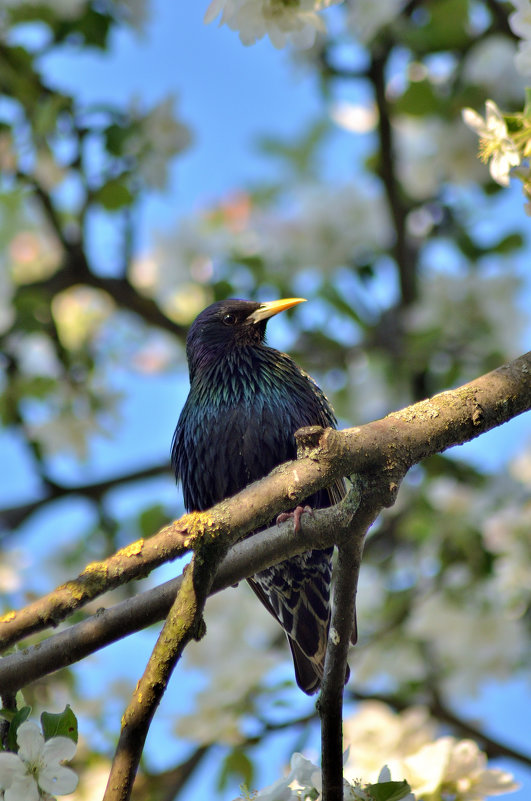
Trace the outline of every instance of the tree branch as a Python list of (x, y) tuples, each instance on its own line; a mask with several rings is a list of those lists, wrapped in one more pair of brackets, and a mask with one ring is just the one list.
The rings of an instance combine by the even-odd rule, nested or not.
[(365, 426), (339, 431), (314, 427), (302, 430), (296, 434), (300, 447), (300, 458), (277, 467), (265, 478), (205, 512), (188, 514), (162, 529), (150, 539), (136, 541), (107, 559), (90, 564), (78, 577), (18, 612), (9, 612), (0, 619), (0, 648), (5, 648), (30, 634), (55, 625), (81, 606), (111, 588), (146, 575), (157, 566), (198, 547), (201, 543), (223, 538), (230, 544), (272, 520), (278, 513), (295, 505), (336, 479), (347, 475), (383, 471), (392, 485), (413, 465), (430, 455), (470, 440), (531, 408), (531, 352), (459, 388), (441, 393)]
[(321, 719), (321, 734), (323, 790), (323, 801), (340, 801), (343, 797), (343, 695), (349, 645), (352, 633), (355, 629), (355, 602), (365, 536), (382, 509), (393, 505), (398, 489), (398, 483), (390, 482), (386, 476), (379, 473), (373, 476), (355, 477), (356, 486), (351, 490), (350, 507), (356, 506), (348, 531), (337, 533), (338, 558), (334, 571), (334, 598), (332, 618), (327, 646), (323, 680), (317, 708)]
[[(463, 736), (478, 741), (482, 746), (489, 759), (500, 757), (506, 757), (531, 767), (531, 754), (505, 744), (487, 735), (477, 726), (462, 718), (452, 711), (448, 705), (438, 693), (431, 693), (429, 700), (423, 699), (422, 703), (428, 708), (432, 716), (442, 722), (449, 724), (455, 732)], [(359, 701), (381, 701), (397, 711), (402, 711), (411, 705), (411, 701), (395, 695), (376, 693), (365, 693), (358, 691), (348, 691), (349, 698)]]
[(415, 301), (417, 294), (416, 255), (415, 250), (408, 241), (406, 230), (406, 218), (409, 210), (401, 194), (401, 189), (396, 175), (394, 138), (389, 105), (386, 95), (386, 81), (385, 74), (390, 48), (373, 55), (368, 71), (368, 76), (372, 82), (378, 111), (379, 167), (378, 172), (383, 182), (394, 227), (396, 239), (392, 249), (399, 273), (401, 293), (401, 305), (406, 306)]
[(122, 718), (121, 732), (103, 801), (126, 801), (130, 798), (134, 781), (151, 721), (162, 698), (174, 668), (188, 642), (193, 639), (200, 640), (206, 631), (203, 619), (204, 606), (220, 559), (224, 554), (225, 547), (222, 542), (218, 541), (201, 548), (194, 556), (183, 575), (183, 580), (175, 601), (169, 613), (142, 677), (137, 684), (131, 700)]
[(45, 496), (31, 502), (10, 507), (0, 508), (0, 526), (11, 529), (16, 528), (29, 517), (32, 513), (46, 504), (69, 495), (80, 495), (97, 501), (109, 490), (116, 486), (144, 479), (168, 474), (168, 464), (163, 464), (141, 469), (130, 473), (107, 479), (102, 481), (68, 487), (50, 480), (46, 476), (44, 479), (46, 488), (49, 492)]
[[(159, 586), (117, 604), (108, 609), (100, 609), (92, 616), (37, 644), (7, 655), (0, 660), (0, 688), (15, 691), (40, 678), (72, 664), (114, 642), (164, 619), (175, 600), (183, 580), (180, 576)], [(313, 548), (321, 549), (334, 544), (337, 535), (350, 525), (352, 513), (348, 497), (333, 507), (317, 511), (304, 517), (300, 536), (294, 536), (292, 522), (288, 521), (260, 532), (235, 544), (220, 564), (211, 589), (211, 594), (224, 590), (253, 574), (285, 559)]]

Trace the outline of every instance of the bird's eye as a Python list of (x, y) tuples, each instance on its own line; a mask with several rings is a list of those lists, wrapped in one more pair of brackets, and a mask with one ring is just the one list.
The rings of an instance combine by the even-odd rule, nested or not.
[(224, 324), (229, 325), (234, 325), (236, 322), (236, 317), (233, 313), (228, 313), (224, 315), (223, 320)]

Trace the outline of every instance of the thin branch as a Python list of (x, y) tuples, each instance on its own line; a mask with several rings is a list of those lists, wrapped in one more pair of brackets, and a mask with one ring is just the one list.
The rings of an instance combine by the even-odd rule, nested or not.
[(138, 776), (133, 789), (132, 797), (133, 801), (143, 801), (154, 798), (160, 801), (174, 801), (182, 790), (193, 773), (211, 749), (211, 745), (201, 745), (196, 748), (188, 758), (175, 767), (160, 773), (149, 773), (144, 770), (142, 775)]
[[(430, 698), (419, 701), (429, 709), (431, 715), (440, 721), (449, 725), (459, 734), (478, 741), (489, 758), (506, 757), (531, 767), (531, 753), (526, 753), (503, 743), (487, 735), (480, 728), (465, 720), (451, 710), (447, 704), (438, 693), (431, 693)], [(369, 692), (365, 693), (358, 691), (348, 691), (349, 698), (359, 701), (381, 701), (397, 711), (403, 711), (411, 705), (411, 700), (394, 695)]]
[(382, 509), (393, 504), (398, 488), (397, 484), (391, 491), (388, 481), (379, 476), (370, 481), (356, 478), (356, 486), (351, 492), (351, 505), (358, 507), (352, 517), (348, 533), (338, 538), (338, 557), (334, 572), (334, 601), (332, 618), (326, 654), (323, 680), (317, 708), (321, 719), (321, 753), (323, 801), (341, 801), (343, 797), (343, 695), (349, 645), (352, 633), (355, 628), (355, 602), (365, 536)]
[(151, 722), (164, 693), (173, 670), (187, 643), (193, 639), (200, 639), (204, 634), (203, 610), (219, 560), (222, 544), (218, 542), (207, 546), (196, 553), (184, 574), (181, 586), (142, 676), (136, 687), (131, 700), (122, 718), (121, 732), (103, 801), (128, 801), (131, 795), (134, 780)]
[(465, 721), (452, 711), (439, 692), (432, 692), (429, 707), (432, 714), (439, 719), (458, 729), (468, 737), (479, 741), (482, 745), (489, 758), (502, 757), (507, 757), (518, 761), (530, 767), (531, 767), (531, 754), (528, 754), (516, 748), (508, 746), (494, 739), (488, 735), (478, 727), (469, 722)]
[[(32, 514), (46, 504), (67, 496), (80, 495), (97, 501), (108, 491), (116, 486), (136, 481), (168, 474), (168, 464), (161, 464), (113, 477), (102, 481), (68, 487), (51, 480), (46, 477), (43, 477), (48, 494), (34, 501), (10, 507), (0, 508), (0, 527), (11, 529), (18, 527)], [(5, 536), (4, 532), (0, 537)]]
[(222, 537), (229, 546), (249, 532), (267, 524), (281, 511), (292, 508), (310, 495), (346, 475), (385, 471), (391, 486), (406, 470), (426, 457), (470, 440), (531, 408), (531, 352), (461, 387), (442, 393), (367, 425), (342, 431), (312, 427), (297, 432), (300, 458), (277, 467), (271, 474), (209, 510), (186, 515), (162, 529), (151, 538), (133, 543), (107, 559), (90, 564), (77, 578), (17, 612), (9, 612), (0, 619), (0, 648), (5, 648), (31, 634), (57, 624), (75, 610), (106, 591), (136, 578), (143, 577), (156, 567), (204, 544)]
[(399, 274), (402, 305), (407, 306), (415, 300), (417, 295), (416, 276), (416, 257), (415, 250), (408, 241), (406, 231), (406, 218), (409, 211), (401, 196), (401, 189), (396, 175), (394, 138), (389, 105), (386, 97), (385, 74), (389, 52), (385, 50), (373, 55), (368, 74), (373, 85), (378, 112), (379, 162), (379, 173), (383, 182), (392, 219), (396, 238), (393, 251)]
[(23, 290), (27, 292), (34, 289), (40, 292), (46, 292), (52, 295), (81, 283), (104, 291), (110, 295), (117, 306), (135, 313), (146, 323), (167, 331), (184, 341), (187, 331), (186, 327), (175, 322), (165, 315), (155, 300), (139, 293), (126, 277), (116, 277), (96, 275), (91, 271), (84, 252), (77, 246), (71, 245), (68, 253), (67, 264), (61, 268), (51, 276), (43, 280), (24, 285)]

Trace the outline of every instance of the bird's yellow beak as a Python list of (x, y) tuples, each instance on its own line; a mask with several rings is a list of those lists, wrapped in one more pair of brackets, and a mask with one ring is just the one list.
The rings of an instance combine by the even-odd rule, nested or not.
[(273, 316), (298, 304), (306, 301), (306, 299), (300, 298), (287, 298), (268, 302), (261, 304), (258, 309), (251, 313), (247, 319), (249, 322), (256, 323), (268, 319)]

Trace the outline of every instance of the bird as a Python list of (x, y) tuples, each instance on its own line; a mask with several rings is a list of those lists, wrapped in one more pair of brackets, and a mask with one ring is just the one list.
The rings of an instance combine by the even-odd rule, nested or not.
[[(171, 445), (171, 460), (176, 479), (182, 486), (184, 503), (187, 511), (202, 511), (235, 494), (251, 483), (262, 478), (278, 465), (296, 457), (295, 431), (306, 426), (336, 427), (337, 423), (331, 404), (314, 380), (288, 355), (268, 346), (265, 341), (266, 325), (272, 316), (304, 302), (304, 298), (287, 298), (268, 302), (230, 299), (213, 302), (197, 316), (187, 333), (186, 350), (190, 382), (189, 393), (179, 417)], [(322, 550), (313, 550), (291, 557), (248, 578), (250, 587), (286, 633), (293, 659), (296, 682), (303, 692), (310, 695), (318, 691), (321, 685), (331, 614), (330, 592), (333, 547)], [(327, 507), (339, 501), (345, 492), (343, 481), (336, 481), (333, 485), (312, 495), (304, 501), (311, 509)], [(299, 525), (301, 506), (295, 510), (295, 526)]]

